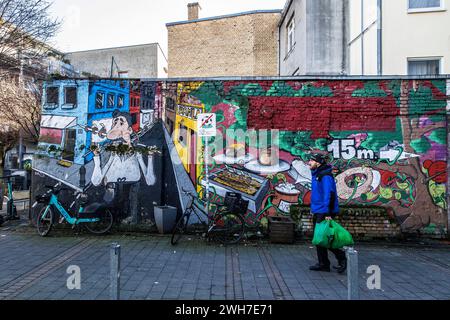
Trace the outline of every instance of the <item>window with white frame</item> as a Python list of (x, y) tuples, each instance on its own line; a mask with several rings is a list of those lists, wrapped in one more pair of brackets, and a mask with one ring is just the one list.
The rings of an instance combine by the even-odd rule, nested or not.
[(440, 72), (441, 66), (441, 62), (440, 58), (425, 58), (421, 59), (415, 58), (413, 59), (408, 59), (408, 75), (439, 75), (441, 71)]
[(294, 18), (295, 14), (294, 13), (288, 24), (287, 25), (287, 52), (289, 53), (293, 48), (295, 44), (295, 22)]
[(420, 11), (424, 10), (425, 11), (427, 10), (442, 9), (442, 0), (408, 0), (408, 9), (411, 11)]

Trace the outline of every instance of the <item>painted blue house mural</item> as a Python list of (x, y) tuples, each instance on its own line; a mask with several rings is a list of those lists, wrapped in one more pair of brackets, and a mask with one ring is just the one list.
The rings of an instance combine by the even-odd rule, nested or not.
[(44, 83), (44, 89), (42, 105), (41, 135), (39, 145), (40, 153), (52, 156), (68, 164), (72, 163), (82, 165), (92, 160), (93, 154), (89, 151), (92, 144), (101, 145), (106, 139), (106, 132), (111, 126), (112, 113), (116, 110), (123, 112), (129, 112), (129, 81), (101, 80), (94, 81), (84, 80), (56, 80)]
[(84, 164), (84, 150), (80, 150), (79, 146), (86, 146), (87, 134), (84, 128), (88, 125), (87, 116), (89, 93), (89, 80), (65, 80), (63, 81), (53, 81), (44, 83), (43, 90), (42, 112), (41, 125), (41, 132), (39, 146), (39, 153), (52, 156), (58, 159), (79, 164)]
[(129, 97), (130, 85), (129, 81), (103, 80), (98, 80), (90, 84), (89, 91), (87, 123), (88, 127), (84, 129), (87, 131), (86, 146), (85, 152), (87, 153), (86, 158), (86, 162), (92, 161), (93, 155), (89, 150), (92, 144), (102, 145), (106, 140), (106, 132), (111, 128), (112, 120), (112, 115), (115, 110), (120, 110), (118, 111), (129, 113), (130, 109), (129, 104)]

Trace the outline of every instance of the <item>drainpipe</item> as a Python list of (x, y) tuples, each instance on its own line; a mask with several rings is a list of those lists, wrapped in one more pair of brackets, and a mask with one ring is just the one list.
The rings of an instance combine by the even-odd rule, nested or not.
[(342, 54), (341, 71), (341, 75), (348, 75), (350, 72), (349, 59), (350, 51), (350, 47), (348, 46), (349, 30), (348, 22), (347, 18), (349, 17), (349, 4), (347, 0), (342, 2), (343, 4), (342, 12), (343, 16), (342, 32), (343, 36), (342, 47)]
[(364, 75), (365, 71), (364, 64), (365, 64), (364, 53), (364, 0), (361, 0), (361, 75)]
[(377, 0), (377, 69), (378, 75), (382, 75), (383, 73), (382, 49), (382, 22), (383, 17), (382, 13), (383, 5), (382, 0)]
[(113, 77), (113, 73), (114, 61), (114, 56), (112, 56), (111, 61), (110, 77), (111, 78)]
[(278, 26), (278, 75), (281, 76), (281, 43), (280, 39), (281, 37), (281, 26)]

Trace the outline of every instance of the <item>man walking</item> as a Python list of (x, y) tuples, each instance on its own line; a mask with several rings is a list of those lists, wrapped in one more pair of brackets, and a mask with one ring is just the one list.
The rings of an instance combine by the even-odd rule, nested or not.
[[(325, 156), (321, 154), (313, 154), (310, 159), (309, 164), (312, 175), (311, 209), (313, 217), (314, 230), (317, 223), (320, 223), (325, 220), (332, 220), (339, 212), (339, 206), (336, 188), (336, 184), (332, 172), (332, 167), (327, 164)], [(338, 262), (338, 266), (333, 268), (337, 269), (338, 273), (342, 273), (346, 270), (347, 264), (345, 253), (343, 250), (337, 249), (328, 249), (324, 247), (317, 246), (318, 264), (310, 267), (310, 270), (315, 271), (319, 271), (330, 272), (330, 262), (328, 258), (328, 250), (330, 250), (335, 256)]]

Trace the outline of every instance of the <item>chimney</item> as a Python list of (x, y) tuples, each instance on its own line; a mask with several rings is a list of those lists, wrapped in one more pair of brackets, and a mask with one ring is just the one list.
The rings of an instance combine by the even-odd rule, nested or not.
[(194, 20), (199, 19), (199, 8), (201, 11), (201, 8), (198, 2), (194, 2), (196, 3), (189, 3), (188, 6), (188, 20)]

